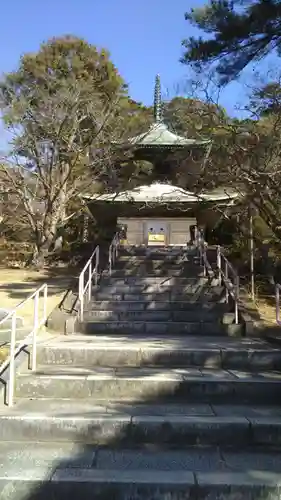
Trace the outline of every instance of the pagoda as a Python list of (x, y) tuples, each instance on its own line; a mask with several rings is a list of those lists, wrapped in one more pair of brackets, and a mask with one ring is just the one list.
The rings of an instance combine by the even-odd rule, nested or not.
[[(163, 119), (163, 106), (161, 94), (161, 88), (160, 77), (158, 74), (155, 81), (154, 98), (154, 122), (147, 131), (136, 136), (128, 139), (127, 143), (121, 146), (125, 149), (134, 150), (134, 159), (150, 161), (154, 167), (154, 175), (157, 180), (162, 179), (162, 180), (173, 179), (174, 175), (174, 170), (180, 161), (193, 157), (201, 157), (209, 146), (211, 141), (207, 139), (200, 140), (181, 136), (176, 134), (168, 128)], [(192, 168), (191, 159), (189, 168)]]
[[(214, 227), (224, 208), (232, 206), (237, 203), (239, 196), (235, 191), (225, 188), (206, 193), (198, 194), (172, 183), (176, 177), (179, 156), (188, 160), (189, 155), (195, 151), (202, 156), (202, 151), (210, 147), (211, 141), (207, 139), (199, 140), (180, 136), (171, 131), (163, 121), (163, 109), (161, 95), (160, 78), (157, 74), (155, 83), (154, 102), (154, 123), (149, 127), (148, 131), (128, 139), (122, 146), (125, 150), (133, 150), (134, 158), (149, 161), (154, 165), (154, 182), (121, 192), (90, 195), (82, 195), (83, 199), (94, 216), (99, 226), (110, 227), (113, 232), (118, 228), (122, 228), (124, 236), (124, 243), (130, 245), (165, 245), (182, 246), (194, 238), (195, 228), (200, 226), (201, 229)], [(197, 167), (196, 163), (187, 161), (186, 168)]]

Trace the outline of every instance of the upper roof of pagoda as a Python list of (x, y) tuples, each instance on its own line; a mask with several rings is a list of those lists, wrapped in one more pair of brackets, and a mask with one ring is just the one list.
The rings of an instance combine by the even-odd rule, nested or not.
[(171, 132), (163, 121), (163, 108), (161, 94), (161, 89), (160, 76), (157, 74), (155, 83), (154, 100), (154, 122), (146, 132), (129, 139), (129, 144), (136, 147), (174, 147), (176, 148), (181, 147), (202, 146), (210, 143), (210, 140), (200, 140), (183, 137)]

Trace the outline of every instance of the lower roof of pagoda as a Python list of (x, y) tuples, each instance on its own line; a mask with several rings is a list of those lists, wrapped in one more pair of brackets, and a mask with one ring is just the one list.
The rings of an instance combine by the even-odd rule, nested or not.
[(195, 203), (202, 202), (206, 203), (215, 202), (226, 204), (235, 202), (241, 195), (232, 189), (222, 188), (209, 192), (199, 193), (194, 193), (186, 190), (180, 187), (165, 183), (152, 183), (154, 184), (138, 186), (133, 189), (120, 192), (89, 195), (82, 195), (83, 199), (88, 201), (95, 202), (148, 203)]

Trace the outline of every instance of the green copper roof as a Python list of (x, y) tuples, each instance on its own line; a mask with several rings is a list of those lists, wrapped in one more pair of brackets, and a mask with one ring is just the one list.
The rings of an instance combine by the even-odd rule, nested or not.
[(187, 147), (205, 145), (210, 143), (210, 140), (203, 140), (191, 139), (180, 136), (170, 131), (167, 126), (163, 123), (162, 114), (161, 84), (159, 74), (158, 76), (157, 74), (155, 83), (154, 100), (154, 124), (150, 126), (148, 131), (132, 138), (128, 141), (130, 145), (137, 147), (176, 147), (174, 148), (183, 147)]

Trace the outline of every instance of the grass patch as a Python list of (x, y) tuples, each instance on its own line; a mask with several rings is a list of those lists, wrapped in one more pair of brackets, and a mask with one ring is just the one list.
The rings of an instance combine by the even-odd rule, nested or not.
[(275, 296), (271, 293), (265, 293), (260, 291), (257, 286), (255, 298), (253, 301), (252, 299), (249, 285), (245, 286), (245, 284), (240, 290), (240, 299), (243, 307), (247, 313), (251, 316), (253, 320), (260, 324), (261, 326), (270, 328), (277, 327), (276, 319), (276, 315)]
[(0, 347), (0, 360), (2, 361), (6, 359), (9, 354), (10, 350), (8, 346), (4, 346)]
[(0, 349), (0, 366), (1, 368), (1, 364), (6, 360), (9, 355), (10, 351), (10, 348), (7, 346), (1, 346)]
[[(39, 287), (44, 283), (48, 284), (47, 314), (49, 314), (57, 305), (61, 300), (64, 294), (71, 284), (77, 274), (77, 270), (66, 268), (48, 268), (38, 271), (27, 269), (11, 269), (2, 267), (0, 270), (0, 300), (1, 308), (8, 309), (12, 309), (34, 292)], [(31, 299), (24, 307), (19, 309), (18, 316), (22, 316), (26, 325), (31, 323), (33, 319), (34, 309), (33, 302)]]
[(259, 311), (260, 316), (261, 320), (266, 324), (264, 325), (270, 325), (268, 326), (276, 325), (276, 312), (274, 298), (270, 296), (268, 297), (258, 297), (257, 301), (256, 302), (258, 311)]

